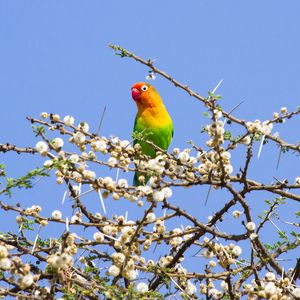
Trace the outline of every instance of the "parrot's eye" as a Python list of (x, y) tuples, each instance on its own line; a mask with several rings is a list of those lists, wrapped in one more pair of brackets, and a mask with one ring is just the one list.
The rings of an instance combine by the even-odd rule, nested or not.
[(141, 89), (143, 91), (147, 91), (148, 90), (148, 86), (144, 85), (143, 85)]

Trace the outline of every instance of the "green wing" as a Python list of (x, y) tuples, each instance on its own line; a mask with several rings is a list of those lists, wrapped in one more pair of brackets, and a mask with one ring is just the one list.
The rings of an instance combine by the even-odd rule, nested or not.
[[(160, 148), (164, 150), (167, 150), (171, 142), (173, 135), (174, 130), (173, 129), (173, 125), (171, 122), (168, 126), (157, 128), (151, 127), (146, 127), (140, 122), (136, 119), (135, 118), (134, 130), (132, 131), (143, 134), (142, 135), (144, 140), (148, 140), (151, 141)], [(155, 157), (156, 153), (153, 147), (144, 141), (142, 140), (136, 140), (138, 139), (134, 140), (134, 146), (137, 142), (141, 145), (143, 153), (151, 157)]]
[[(134, 132), (142, 133), (143, 139), (151, 141), (156, 145), (162, 149), (167, 150), (171, 142), (173, 135), (174, 131), (172, 122), (167, 126), (159, 128), (153, 128), (145, 127), (136, 117), (134, 125)], [(142, 140), (135, 139), (133, 144), (139, 143), (142, 149), (142, 153), (147, 155), (153, 158), (156, 156), (156, 152), (154, 148), (146, 142)], [(137, 186), (140, 185), (138, 178), (141, 174), (136, 173), (134, 177), (133, 185)], [(146, 175), (146, 183), (149, 179)]]

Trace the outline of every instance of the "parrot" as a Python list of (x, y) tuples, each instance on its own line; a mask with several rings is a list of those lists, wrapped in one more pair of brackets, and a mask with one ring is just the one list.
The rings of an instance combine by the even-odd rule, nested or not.
[[(151, 84), (143, 82), (134, 83), (131, 89), (132, 97), (136, 104), (138, 111), (135, 118), (133, 132), (141, 134), (144, 140), (150, 141), (163, 150), (167, 150), (173, 137), (174, 129), (172, 120), (159, 94)], [(141, 152), (146, 155), (152, 158), (155, 158), (156, 152), (153, 146), (142, 140), (138, 140), (137, 137), (134, 141), (134, 145), (138, 143), (141, 147)], [(146, 184), (150, 177), (136, 171), (133, 181), (133, 185), (136, 186)], [(138, 180), (141, 175), (144, 175), (145, 179), (143, 183)]]

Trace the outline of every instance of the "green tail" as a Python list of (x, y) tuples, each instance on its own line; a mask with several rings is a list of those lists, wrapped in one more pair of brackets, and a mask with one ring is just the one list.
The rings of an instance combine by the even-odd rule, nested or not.
[(144, 174), (145, 178), (145, 182), (141, 183), (143, 182), (139, 182), (138, 178), (142, 175), (141, 174), (137, 172), (136, 172), (134, 176), (133, 182), (133, 186), (147, 185), (145, 184), (149, 181), (150, 177), (151, 176), (145, 176)]
[(138, 180), (138, 176), (137, 173), (135, 173), (133, 181), (133, 186), (139, 186), (140, 184)]

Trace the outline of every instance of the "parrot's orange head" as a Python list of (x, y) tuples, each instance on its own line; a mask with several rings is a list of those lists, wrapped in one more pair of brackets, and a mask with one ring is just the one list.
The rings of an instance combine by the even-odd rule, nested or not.
[(162, 104), (162, 100), (157, 92), (154, 88), (154, 87), (147, 83), (143, 82), (138, 82), (133, 85), (131, 89), (132, 95), (133, 100), (135, 101), (139, 109), (156, 106)]

